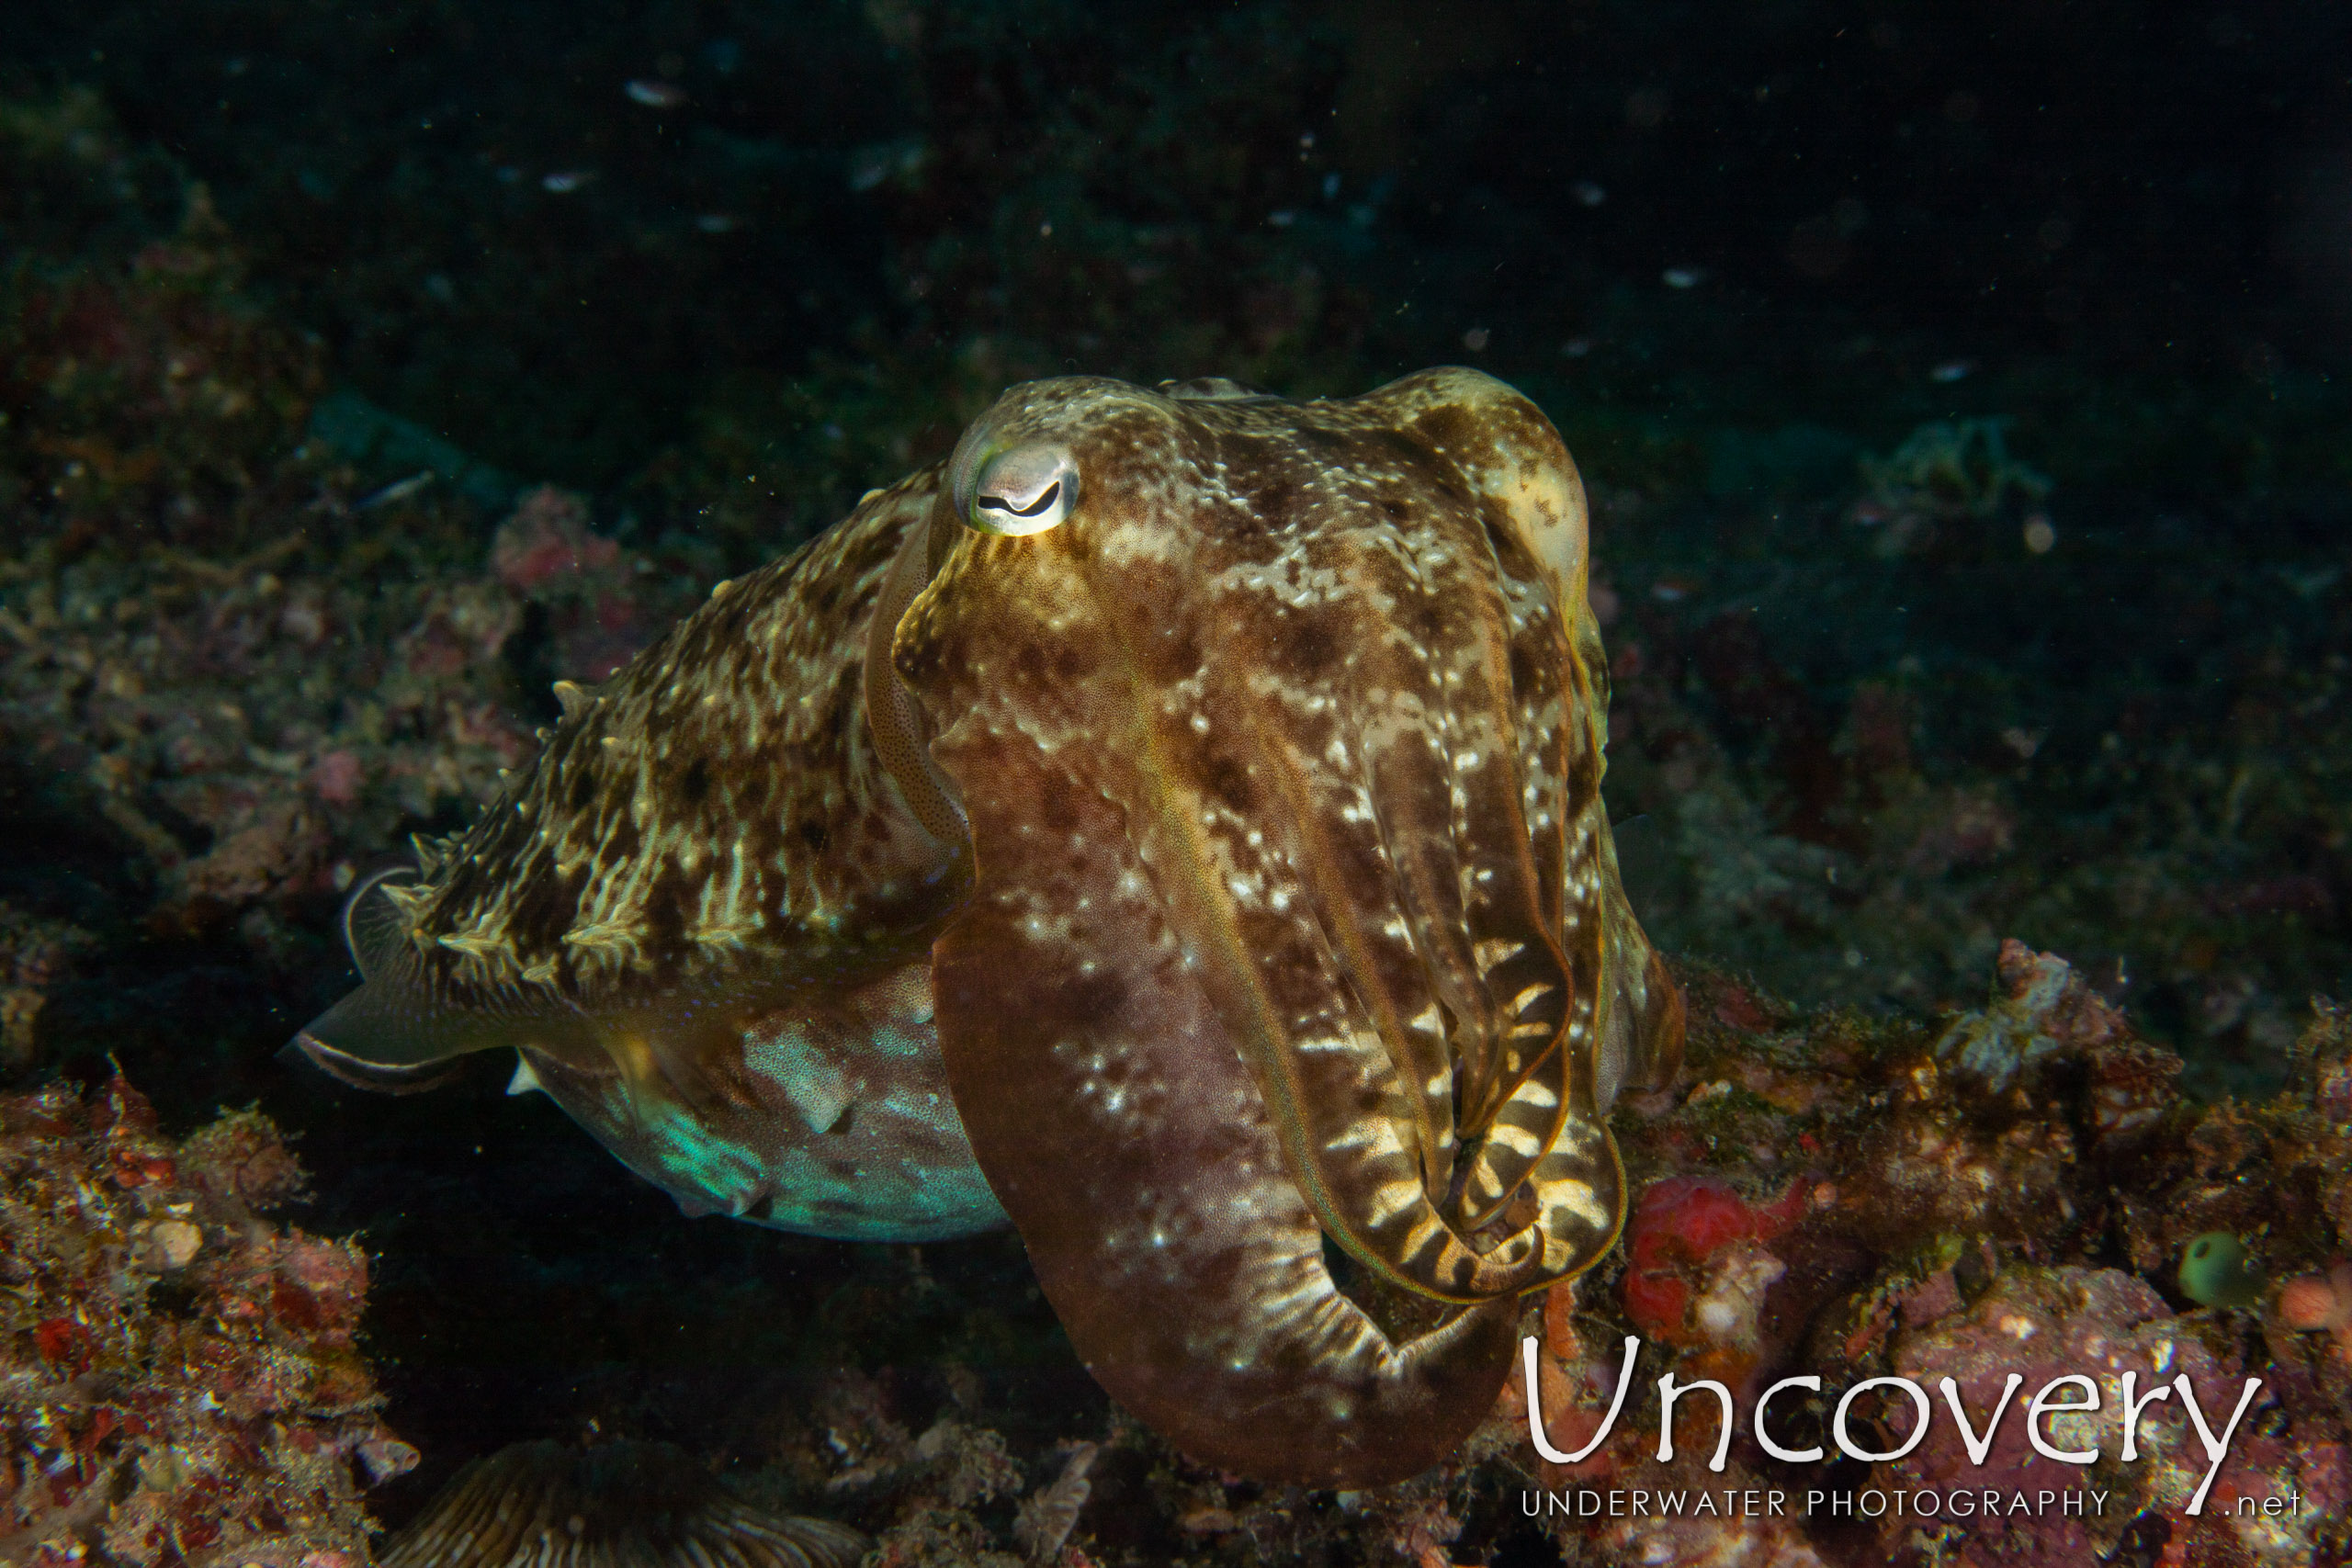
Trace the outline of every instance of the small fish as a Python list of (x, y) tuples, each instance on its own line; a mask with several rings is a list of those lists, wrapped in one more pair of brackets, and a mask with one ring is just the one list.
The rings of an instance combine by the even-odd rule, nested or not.
[(381, 488), (354, 503), (352, 509), (355, 513), (363, 513), (409, 499), (429, 487), (438, 477), (435, 471), (428, 468)]
[(674, 84), (656, 79), (632, 79), (626, 84), (625, 92), (631, 100), (649, 108), (664, 111), (682, 107), (689, 102), (687, 94)]
[(918, 138), (903, 138), (854, 149), (849, 155), (845, 170), (849, 189), (860, 194), (875, 189), (894, 179), (910, 179), (921, 170), (929, 154), (924, 143)]
[(568, 170), (549, 173), (540, 182), (544, 189), (552, 194), (571, 194), (584, 187), (597, 177), (594, 170)]

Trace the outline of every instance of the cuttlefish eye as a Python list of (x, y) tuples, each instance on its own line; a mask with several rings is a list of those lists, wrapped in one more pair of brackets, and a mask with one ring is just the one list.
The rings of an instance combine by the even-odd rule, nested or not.
[(974, 529), (987, 534), (1013, 536), (1038, 534), (1057, 525), (1069, 514), (1078, 498), (1078, 471), (1069, 453), (1057, 446), (1014, 447), (988, 460), (977, 479), (967, 521)]

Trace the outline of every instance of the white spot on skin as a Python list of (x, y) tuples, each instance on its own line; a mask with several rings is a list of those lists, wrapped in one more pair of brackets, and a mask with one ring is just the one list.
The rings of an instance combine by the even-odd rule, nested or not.
[(1500, 1145), (1523, 1158), (1532, 1160), (1543, 1153), (1544, 1145), (1536, 1135), (1523, 1129), (1499, 1123), (1491, 1128), (1487, 1135), (1489, 1143)]
[(1366, 1210), (1363, 1222), (1367, 1228), (1376, 1228), (1410, 1211), (1426, 1200), (1418, 1181), (1400, 1181), (1385, 1186), (1376, 1192)]

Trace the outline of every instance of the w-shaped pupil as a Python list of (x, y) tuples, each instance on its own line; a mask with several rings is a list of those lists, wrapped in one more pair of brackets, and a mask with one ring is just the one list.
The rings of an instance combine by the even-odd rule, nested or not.
[(1060, 487), (1058, 480), (1046, 489), (1033, 503), (1026, 507), (1020, 507), (1005, 498), (987, 493), (980, 497), (979, 503), (982, 507), (1025, 518), (1037, 516), (1045, 513), (1057, 499)]

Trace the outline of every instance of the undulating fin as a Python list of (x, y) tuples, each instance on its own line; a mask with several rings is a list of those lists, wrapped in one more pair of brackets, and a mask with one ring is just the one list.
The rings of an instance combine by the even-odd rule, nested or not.
[(342, 929), (347, 950), (364, 980), (381, 971), (406, 939), (412, 921), (414, 886), (420, 878), (416, 868), (397, 864), (381, 868), (362, 878), (352, 889), (342, 909)]
[[(401, 967), (419, 885), (415, 868), (391, 864), (362, 877), (347, 897), (340, 917), (347, 950), (365, 984), (345, 1001), (349, 1004), (381, 985), (389, 987)], [(374, 1091), (399, 1094), (421, 1092), (447, 1083), (458, 1070), (443, 1057), (379, 1061), (341, 1043), (356, 1038), (356, 1032), (339, 1029), (325, 1039), (315, 1033), (324, 1018), (289, 1041), (280, 1059), (302, 1058), (343, 1083)], [(434, 842), (420, 837), (415, 840), (423, 859)], [(328, 1017), (345, 1011), (341, 1004)]]
[(306, 1032), (297, 1035), (277, 1052), (277, 1061), (288, 1066), (309, 1066), (346, 1085), (374, 1092), (395, 1094), (419, 1093), (436, 1089), (453, 1080), (461, 1069), (454, 1063), (431, 1063), (411, 1067), (386, 1067), (369, 1064), (328, 1048)]
[(413, 940), (414, 905), (420, 886), (410, 868), (397, 867), (370, 876), (354, 891), (344, 910), (345, 934), (364, 983), (298, 1034), (290, 1044), (328, 1074), (354, 1086), (390, 1092), (414, 1092), (434, 1087), (448, 1077), (447, 1064), (470, 1053), (528, 1043), (557, 1050), (579, 1043), (582, 1022), (577, 1014), (513, 986), (458, 1000), (450, 998)]
[[(1596, 1083), (1605, 1103), (1622, 1089), (1655, 1089), (1669, 1087), (1680, 1070), (1686, 1026), (1685, 1006), (1680, 991), (1654, 948), (1636, 963), (1617, 962), (1612, 964), (1614, 992), (1606, 1010), (1607, 1023), (1595, 1060)], [(1620, 932), (1637, 931), (1621, 868), (1617, 843), (1604, 835), (1599, 844), (1604, 901), (1613, 928)], [(1647, 823), (1653, 820), (1645, 815), (1634, 822)]]
[(743, 1501), (683, 1450), (668, 1443), (624, 1441), (579, 1451), (550, 1440), (514, 1445), (468, 1465), (382, 1552), (383, 1568), (852, 1568), (870, 1544), (862, 1534), (827, 1520), (778, 1514)]
[(927, 513), (935, 486), (918, 475), (820, 542), (729, 587), (600, 688), (555, 682), (566, 717), (474, 826), (455, 838), (417, 842), (421, 874), (371, 879), (354, 897), (345, 923), (366, 985), (312, 1023), (297, 1043), (339, 1076), (368, 1082), (490, 1048), (524, 1047), (629, 1083), (632, 1093), (702, 1115), (735, 1099), (746, 1010), (781, 1005), (793, 987), (837, 981), (941, 915), (960, 894), (955, 849), (905, 812), (860, 723), (865, 621), (911, 523)]

